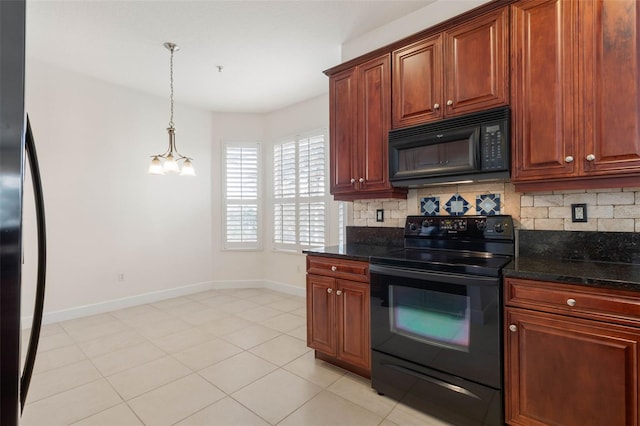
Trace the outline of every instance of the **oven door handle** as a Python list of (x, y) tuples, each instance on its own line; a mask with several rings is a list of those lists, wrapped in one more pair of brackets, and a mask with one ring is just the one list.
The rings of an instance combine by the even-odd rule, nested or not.
[(433, 377), (412, 369), (405, 367), (393, 364), (386, 363), (382, 363), (382, 366), (402, 372), (444, 388), (476, 399), (481, 400), (479, 396), (465, 388)]
[(378, 274), (396, 277), (400, 277), (419, 280), (429, 280), (443, 283), (465, 285), (471, 284), (476, 285), (498, 285), (501, 278), (470, 275), (466, 275), (451, 273), (443, 273), (434, 271), (420, 270), (397, 267), (392, 267), (370, 264), (369, 270), (370, 274)]

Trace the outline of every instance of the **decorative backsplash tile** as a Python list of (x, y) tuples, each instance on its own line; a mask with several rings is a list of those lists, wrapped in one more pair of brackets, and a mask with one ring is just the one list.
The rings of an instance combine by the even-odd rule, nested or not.
[(476, 195), (476, 214), (481, 215), (500, 215), (500, 194), (483, 194), (481, 195)]
[[(449, 214), (441, 200), (450, 200), (454, 194), (468, 200), (476, 200), (475, 208), (471, 205), (465, 213), (469, 215), (482, 214), (490, 214), (490, 203), (486, 201), (494, 194), (495, 214), (506, 214), (512, 216), (517, 227), (530, 230), (586, 231), (613, 232), (640, 232), (640, 188), (579, 190), (536, 193), (517, 193), (512, 183), (496, 182), (462, 184), (410, 189), (407, 200), (363, 200), (353, 202), (353, 219), (348, 223), (356, 226), (403, 227), (407, 215), (424, 215), (426, 210), (435, 213), (434, 205), (427, 206), (424, 202), (429, 199), (440, 201), (437, 215), (445, 215)], [(571, 204), (587, 204), (588, 222), (571, 222)], [(375, 210), (385, 208), (385, 222), (375, 222)], [(484, 213), (478, 212), (478, 196), (480, 201)]]
[(444, 208), (450, 215), (455, 216), (459, 216), (463, 215), (471, 208), (471, 204), (461, 196), (459, 194), (455, 194), (448, 200), (444, 207)]
[(420, 214), (427, 216), (435, 216), (439, 215), (440, 203), (440, 197), (423, 197), (420, 201)]

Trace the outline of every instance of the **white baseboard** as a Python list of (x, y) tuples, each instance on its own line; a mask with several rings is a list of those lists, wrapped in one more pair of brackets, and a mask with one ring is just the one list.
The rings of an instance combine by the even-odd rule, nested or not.
[(302, 297), (306, 297), (306, 287), (300, 287), (278, 282), (265, 280), (263, 287), (272, 290), (292, 295)]
[[(164, 290), (146, 293), (129, 297), (111, 300), (67, 309), (44, 313), (42, 323), (49, 324), (103, 313), (177, 297), (194, 294), (200, 292), (217, 289), (265, 288), (296, 296), (305, 297), (307, 289), (279, 282), (264, 280), (239, 280), (237, 281), (215, 281), (205, 282)], [(22, 329), (31, 327), (33, 316), (21, 318)]]

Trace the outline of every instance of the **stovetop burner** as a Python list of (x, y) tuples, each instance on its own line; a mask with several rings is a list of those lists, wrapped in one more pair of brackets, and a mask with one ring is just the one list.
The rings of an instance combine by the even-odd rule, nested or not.
[(406, 217), (404, 248), (373, 257), (369, 260), (372, 264), (455, 273), (491, 276), (499, 276), (502, 268), (512, 259), (514, 252), (514, 236), (511, 216), (501, 215), (496, 216), (433, 217), (413, 216)]

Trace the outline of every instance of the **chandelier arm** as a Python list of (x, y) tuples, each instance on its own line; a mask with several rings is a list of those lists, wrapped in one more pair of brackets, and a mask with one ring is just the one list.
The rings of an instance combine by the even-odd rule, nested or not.
[(167, 157), (171, 152), (172, 151), (168, 150), (163, 153), (164, 154), (158, 154), (150, 156), (152, 157), (156, 157), (163, 158), (163, 159)]
[(176, 151), (173, 152), (176, 154), (177, 154), (176, 162), (178, 160), (185, 160), (187, 159), (191, 161), (192, 160), (193, 160), (192, 158), (185, 156)]

